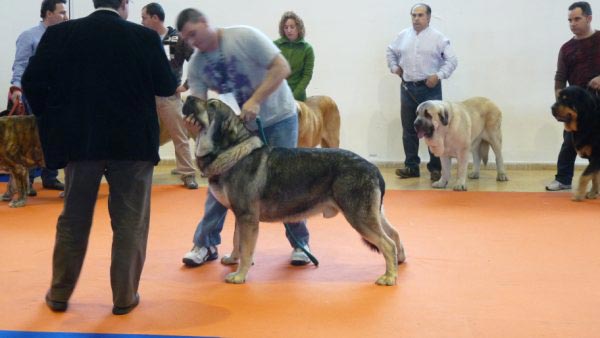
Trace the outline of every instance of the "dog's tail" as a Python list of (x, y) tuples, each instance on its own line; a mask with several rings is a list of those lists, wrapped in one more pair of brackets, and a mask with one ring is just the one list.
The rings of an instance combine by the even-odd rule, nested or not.
[(483, 140), (482, 140), (480, 144), (479, 151), (480, 157), (484, 164), (485, 165), (487, 165), (488, 161), (488, 157), (490, 146), (491, 145), (487, 142)]

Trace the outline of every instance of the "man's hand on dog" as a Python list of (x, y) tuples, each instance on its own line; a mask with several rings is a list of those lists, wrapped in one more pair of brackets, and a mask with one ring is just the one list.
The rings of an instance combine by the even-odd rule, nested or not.
[(246, 122), (251, 121), (256, 119), (260, 110), (260, 106), (258, 103), (251, 99), (250, 99), (246, 101), (242, 107), (240, 117)]
[(588, 84), (588, 86), (592, 89), (596, 90), (596, 91), (600, 90), (600, 76), (595, 76)]
[(429, 88), (433, 88), (439, 83), (439, 79), (437, 75), (438, 74), (434, 74), (430, 76), (426, 79), (426, 86)]
[(14, 89), (11, 93), (11, 94), (10, 98), (13, 103), (13, 104), (17, 104), (21, 102), (22, 102), (22, 91), (18, 89)]
[(199, 121), (196, 120), (192, 115), (188, 115), (183, 118), (185, 124), (189, 131), (197, 133), (200, 132), (201, 128)]

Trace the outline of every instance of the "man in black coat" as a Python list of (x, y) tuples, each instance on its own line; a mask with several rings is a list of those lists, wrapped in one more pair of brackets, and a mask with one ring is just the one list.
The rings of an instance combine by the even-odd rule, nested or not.
[(113, 232), (112, 257), (110, 270), (114, 314), (127, 314), (139, 303), (138, 285), (144, 263), (149, 223), (151, 185), (153, 168), (159, 161), (159, 129), (154, 96), (172, 96), (175, 92), (176, 84), (159, 38), (154, 31), (127, 21), (130, 0), (94, 0), (95, 12), (85, 18), (69, 21), (48, 28), (26, 70), (22, 82), (33, 112), (37, 118), (47, 168), (65, 168), (65, 191), (64, 208), (58, 219), (51, 286), (46, 296), (46, 303), (54, 311), (65, 311), (79, 276), (87, 247), (97, 195), (102, 176), (106, 177), (109, 187), (108, 204)]

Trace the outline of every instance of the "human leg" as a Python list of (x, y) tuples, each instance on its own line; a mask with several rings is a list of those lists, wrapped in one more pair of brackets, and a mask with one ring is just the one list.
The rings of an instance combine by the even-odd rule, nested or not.
[(113, 234), (111, 261), (111, 284), (113, 295), (113, 302), (116, 307), (125, 308), (136, 302), (139, 283), (145, 260), (149, 225), (152, 176), (154, 166), (152, 162), (146, 161), (107, 161), (106, 179), (109, 185), (109, 191), (108, 206)]
[(167, 130), (173, 142), (175, 150), (176, 164), (175, 171), (180, 174), (185, 186), (189, 189), (197, 189), (198, 186), (195, 180), (195, 172), (190, 151), (188, 132), (181, 113), (182, 103), (179, 96), (174, 95), (170, 97), (156, 97), (157, 112), (161, 123), (161, 127)]
[(58, 219), (54, 250), (53, 254), (51, 287), (47, 296), (47, 300), (59, 302), (68, 302), (79, 277), (87, 248), (89, 235), (92, 223), (92, 219), (98, 191), (105, 164), (103, 161), (76, 161), (69, 163), (65, 171), (65, 178), (66, 186), (63, 211)]

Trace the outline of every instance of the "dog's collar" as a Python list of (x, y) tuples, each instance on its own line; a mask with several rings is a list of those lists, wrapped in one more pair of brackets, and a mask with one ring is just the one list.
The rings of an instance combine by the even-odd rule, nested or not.
[(232, 168), (236, 163), (256, 149), (261, 148), (265, 144), (256, 136), (254, 136), (229, 149), (218, 155), (215, 160), (210, 163), (203, 171), (204, 174), (209, 177), (221, 174)]

